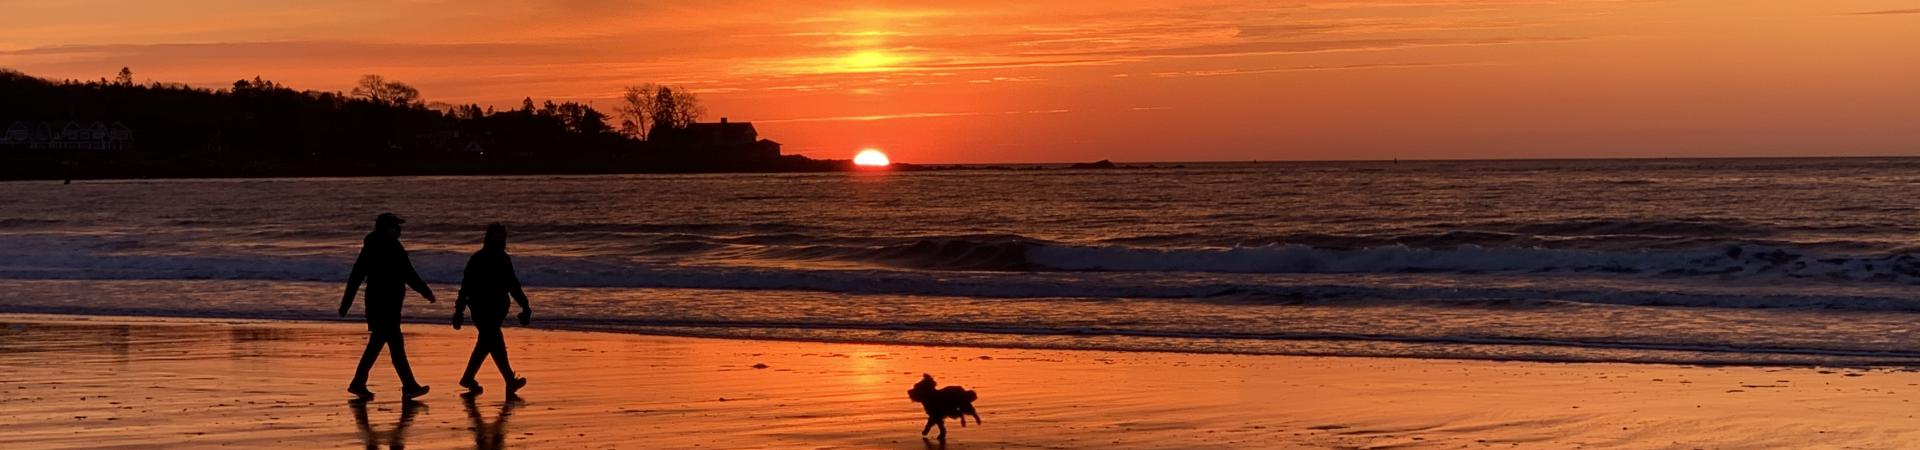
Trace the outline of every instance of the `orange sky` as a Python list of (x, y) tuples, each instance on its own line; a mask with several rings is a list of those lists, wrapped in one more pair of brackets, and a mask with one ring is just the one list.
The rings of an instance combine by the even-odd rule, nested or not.
[(601, 0), (0, 0), (0, 66), (52, 78), (100, 78), (131, 65), (138, 78), (219, 87), (254, 74), (305, 89), (345, 90), (361, 73), (377, 73), (417, 85), (430, 101), (514, 105), (523, 97), (588, 100), (609, 111), (623, 84), (680, 83), (704, 95), (711, 120), (753, 121), (790, 153), (846, 159), (863, 146), (881, 147), (902, 162), (1194, 161), (1220, 160), (1920, 154), (1920, 1), (1561, 1), (1417, 0), (1341, 1), (778, 1), (676, 2)]

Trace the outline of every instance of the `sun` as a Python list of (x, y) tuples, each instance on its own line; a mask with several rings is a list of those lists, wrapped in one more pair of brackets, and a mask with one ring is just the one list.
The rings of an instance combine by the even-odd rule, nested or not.
[(864, 149), (857, 153), (852, 162), (857, 166), (876, 167), (885, 167), (891, 164), (890, 159), (882, 152), (876, 149)]
[(904, 58), (877, 50), (857, 51), (840, 59), (840, 64), (846, 71), (857, 72), (885, 70), (901, 62)]

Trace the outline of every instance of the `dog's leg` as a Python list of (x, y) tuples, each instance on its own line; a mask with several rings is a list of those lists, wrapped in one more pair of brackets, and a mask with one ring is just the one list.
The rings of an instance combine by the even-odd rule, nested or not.
[(939, 419), (930, 417), (928, 421), (921, 434), (924, 436), (928, 434), (933, 427), (937, 424)]
[(944, 421), (940, 419), (934, 419), (938, 422), (935, 423), (939, 426), (940, 433), (936, 438), (943, 443), (946, 439), (947, 429), (944, 424)]

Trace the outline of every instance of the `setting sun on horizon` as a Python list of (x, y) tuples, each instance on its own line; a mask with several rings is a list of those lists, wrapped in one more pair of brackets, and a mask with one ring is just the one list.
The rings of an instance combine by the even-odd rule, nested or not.
[(866, 167), (885, 167), (891, 165), (890, 158), (884, 153), (877, 149), (870, 148), (859, 151), (852, 160), (855, 165)]

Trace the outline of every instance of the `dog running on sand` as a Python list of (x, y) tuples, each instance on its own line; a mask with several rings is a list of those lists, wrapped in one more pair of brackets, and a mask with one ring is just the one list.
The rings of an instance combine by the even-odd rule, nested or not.
[(981, 420), (973, 405), (978, 398), (977, 392), (958, 386), (948, 386), (944, 388), (936, 388), (936, 381), (928, 374), (923, 374), (923, 378), (908, 391), (908, 396), (911, 400), (922, 404), (929, 419), (921, 433), (924, 437), (933, 427), (938, 426), (941, 431), (937, 438), (944, 442), (947, 433), (944, 418), (959, 418), (962, 426), (966, 425), (966, 416), (971, 415), (974, 419), (975, 424), (980, 424)]

